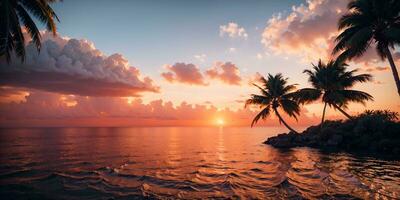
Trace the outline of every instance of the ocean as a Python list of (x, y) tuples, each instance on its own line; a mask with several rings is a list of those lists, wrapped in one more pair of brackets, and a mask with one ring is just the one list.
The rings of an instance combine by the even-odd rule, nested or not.
[(184, 199), (359, 199), (394, 199), (400, 197), (400, 161), (384, 160), (341, 153), (323, 153), (313, 148), (296, 148), (288, 150), (280, 150), (261, 143), (268, 138), (285, 130), (278, 128), (206, 127), (142, 127), (140, 128), (28, 128), (0, 129), (0, 199)]

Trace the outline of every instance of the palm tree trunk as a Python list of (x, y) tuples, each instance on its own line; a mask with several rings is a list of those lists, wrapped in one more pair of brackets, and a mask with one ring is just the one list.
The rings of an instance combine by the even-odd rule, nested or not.
[(280, 115), (276, 108), (273, 108), (280, 121), (291, 131), (297, 133), (299, 132), (296, 131), (287, 124)]
[(397, 71), (396, 66), (393, 59), (392, 55), (388, 47), (386, 47), (386, 55), (390, 64), (393, 76), (394, 76), (395, 84), (396, 82), (397, 90), (400, 97), (400, 79)]
[(349, 119), (352, 120), (353, 119), (352, 116), (351, 116), (338, 106), (335, 104), (332, 105), (343, 114)]
[(327, 103), (324, 104), (324, 105), (322, 117), (321, 124), (320, 123), (320, 128), (321, 130), (324, 122), (325, 114), (325, 113), (327, 105)]

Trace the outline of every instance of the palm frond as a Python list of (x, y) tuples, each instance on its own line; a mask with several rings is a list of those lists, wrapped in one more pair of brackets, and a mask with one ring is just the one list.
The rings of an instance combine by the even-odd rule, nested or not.
[(265, 107), (261, 112), (257, 114), (255, 118), (253, 120), (251, 124), (251, 127), (253, 127), (255, 123), (256, 124), (260, 119), (264, 119), (269, 116), (270, 112), (270, 110), (271, 110), (269, 105)]
[(48, 4), (49, 3), (45, 0), (38, 0), (34, 1), (28, 0), (19, 0), (24, 7), (38, 19), (43, 23), (46, 24), (48, 30), (53, 32), (53, 34), (56, 34), (56, 25), (54, 19), (54, 18), (58, 19), (57, 15), (55, 13), (52, 9)]
[(24, 8), (20, 5), (17, 5), (16, 11), (17, 9), (18, 13), (19, 17), (20, 15), (20, 19), (26, 29), (31, 37), (33, 42), (34, 42), (38, 50), (40, 50), (41, 44), (41, 38), (40, 33), (36, 25)]
[(348, 56), (349, 58), (358, 57), (362, 56), (370, 46), (371, 43), (373, 38), (373, 30), (369, 27), (364, 27), (353, 35), (346, 43), (346, 47), (348, 51)]
[(349, 13), (344, 15), (339, 19), (338, 24), (338, 28), (339, 30), (347, 28), (352, 28), (358, 25), (360, 25), (368, 23), (368, 21), (366, 21), (366, 17), (363, 15), (359, 13), (355, 12), (351, 13)]
[(281, 99), (280, 101), (280, 105), (282, 109), (286, 113), (291, 117), (295, 118), (297, 121), (297, 115), (301, 114), (300, 113), (300, 109), (299, 105), (296, 101), (289, 99)]
[(258, 85), (253, 83), (253, 85), (259, 89), (263, 95), (267, 97), (271, 97), (272, 99), (271, 95), (272, 96), (269, 91), (268, 91), (260, 86), (258, 86)]
[(362, 27), (358, 26), (353, 26), (345, 29), (337, 36), (335, 40), (336, 44), (334, 48), (333, 47), (332, 55), (334, 55), (343, 50), (346, 49), (348, 42), (354, 35), (354, 34), (358, 32)]
[(318, 89), (310, 88), (303, 88), (287, 95), (286, 97), (290, 98), (297, 102), (302, 104), (311, 102), (317, 100), (321, 97), (322, 93), (322, 91)]
[[(400, 43), (400, 27), (390, 26), (392, 27), (389, 27), (385, 30), (384, 30), (382, 34), (383, 34), (387, 41), (391, 41), (395, 43)], [(400, 16), (399, 19), (400, 21)]]
[(379, 56), (381, 59), (382, 60), (386, 59), (387, 57), (387, 51), (388, 45), (386, 41), (378, 41), (376, 47), (376, 51)]
[(4, 1), (0, 7), (0, 52), (0, 56), (5, 56), (8, 62), (10, 58), (9, 54), (13, 49), (13, 44), (11, 35), (10, 30), (10, 18), (11, 6), (9, 1)]
[(19, 21), (18, 14), (17, 16), (16, 10), (12, 9), (10, 11), (10, 23), (11, 27), (10, 28), (10, 32), (12, 36), (12, 41), (14, 42), (15, 50), (16, 55), (21, 58), (22, 61), (24, 61), (25, 57), (25, 41), (21, 28)]
[(366, 102), (367, 101), (373, 100), (373, 97), (369, 94), (365, 92), (354, 90), (343, 90), (339, 92), (343, 97), (344, 97), (345, 101), (350, 102), (355, 102), (360, 103), (364, 105)]
[(349, 2), (348, 6), (347, 6), (349, 10), (354, 10), (355, 12), (362, 13), (370, 13), (372, 6), (372, 2), (369, 0), (353, 0)]
[(283, 95), (284, 95), (290, 92), (291, 91), (295, 90), (297, 85), (298, 84), (290, 84), (292, 85), (287, 85), (283, 87), (282, 91)]
[(351, 75), (353, 74), (349, 72), (347, 73), (345, 73), (341, 78), (342, 81), (341, 82), (344, 88), (346, 88), (354, 86), (354, 84), (358, 82), (358, 83), (362, 83), (370, 81), (372, 81), (372, 75), (368, 74)]
[(53, 32), (54, 36), (56, 33), (56, 26), (55, 22), (58, 18), (54, 11), (48, 4), (57, 1), (55, 0), (0, 0), (0, 57), (5, 57), (9, 63), (13, 53), (23, 61), (25, 58), (25, 39), (21, 27), (24, 26), (39, 51), (40, 49), (40, 33), (35, 23), (31, 16), (35, 17), (40, 22), (46, 24), (48, 30)]
[(257, 94), (252, 94), (250, 99), (247, 99), (245, 103), (245, 107), (249, 106), (250, 105), (254, 105), (265, 106), (270, 104), (272, 99), (266, 96), (256, 95)]

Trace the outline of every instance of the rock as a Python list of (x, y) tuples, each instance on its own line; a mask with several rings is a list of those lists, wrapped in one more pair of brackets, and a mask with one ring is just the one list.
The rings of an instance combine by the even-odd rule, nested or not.
[(282, 148), (290, 148), (298, 146), (303, 146), (304, 141), (305, 139), (298, 134), (293, 132), (289, 132), (288, 134), (284, 133), (282, 134), (278, 134), (277, 136), (269, 138), (263, 143), (271, 145), (275, 147)]
[(269, 138), (263, 143), (279, 148), (288, 148), (304, 146), (316, 148), (331, 151), (345, 151), (351, 153), (356, 153), (382, 155), (393, 158), (400, 159), (400, 122), (398, 118), (391, 118), (390, 112), (384, 111), (377, 111), (373, 112), (365, 113), (355, 117), (351, 120), (347, 120), (325, 121), (321, 129), (320, 125), (308, 127), (306, 130), (299, 134), (292, 132), (280, 134), (274, 137)]
[(328, 145), (331, 146), (337, 146), (342, 142), (343, 138), (341, 135), (332, 135), (327, 142)]
[(277, 136), (266, 139), (268, 140), (264, 143), (269, 144), (275, 147), (282, 148), (288, 148), (293, 147), (293, 141), (292, 143), (293, 137), (291, 133), (287, 134), (283, 133), (285, 134), (278, 134)]

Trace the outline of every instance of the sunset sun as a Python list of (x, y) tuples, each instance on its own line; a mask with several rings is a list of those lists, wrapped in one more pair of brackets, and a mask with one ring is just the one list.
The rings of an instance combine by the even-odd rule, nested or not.
[(220, 118), (216, 120), (216, 124), (219, 126), (224, 126), (225, 123), (223, 119), (221, 118)]

